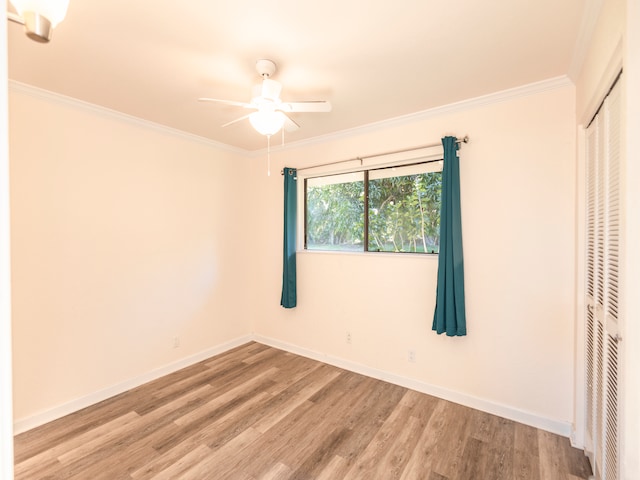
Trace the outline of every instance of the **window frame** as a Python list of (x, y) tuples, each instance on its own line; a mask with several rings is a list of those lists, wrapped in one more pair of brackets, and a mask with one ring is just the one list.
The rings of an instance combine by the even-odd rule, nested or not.
[[(440, 168), (424, 173), (443, 173), (443, 156), (441, 153), (434, 156), (423, 157), (418, 161), (412, 161), (405, 163), (398, 163), (376, 164), (368, 166), (362, 165), (353, 169), (305, 175), (297, 174), (303, 181), (299, 189), (299, 204), (304, 205), (298, 219), (302, 221), (298, 229), (299, 238), (302, 240), (298, 242), (299, 247), (303, 252), (349, 254), (394, 254), (417, 255), (425, 257), (437, 257), (440, 252), (404, 252), (369, 250), (369, 172), (438, 163)], [(318, 178), (348, 174), (349, 173), (363, 173), (364, 188), (363, 251), (345, 250), (338, 250), (308, 249), (307, 240), (308, 205), (307, 196), (308, 180)]]

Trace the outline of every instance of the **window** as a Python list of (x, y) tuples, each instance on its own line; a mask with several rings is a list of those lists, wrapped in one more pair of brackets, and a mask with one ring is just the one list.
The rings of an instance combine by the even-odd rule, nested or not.
[(309, 178), (305, 179), (305, 234), (305, 249), (312, 250), (425, 253), (438, 253), (442, 173), (442, 161), (404, 166), (372, 169), (351, 173)]

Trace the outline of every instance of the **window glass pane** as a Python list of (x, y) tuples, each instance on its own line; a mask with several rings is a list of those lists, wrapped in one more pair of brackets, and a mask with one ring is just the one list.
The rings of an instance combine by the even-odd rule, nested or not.
[(441, 171), (427, 171), (426, 173), (416, 173), (416, 167), (433, 170), (437, 163), (408, 167), (392, 168), (370, 172), (369, 191), (369, 233), (368, 250), (384, 252), (408, 252), (439, 253), (439, 236), (441, 185)]
[(364, 172), (353, 173), (308, 179), (306, 195), (307, 208), (306, 213), (306, 248), (310, 250), (364, 251)]

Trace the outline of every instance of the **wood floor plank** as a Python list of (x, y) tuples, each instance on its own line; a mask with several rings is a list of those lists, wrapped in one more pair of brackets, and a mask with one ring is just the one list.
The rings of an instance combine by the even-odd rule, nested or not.
[[(151, 461), (159, 454), (153, 447), (153, 443), (157, 437), (163, 438), (167, 436), (177, 434), (172, 421), (187, 409), (200, 405), (212, 388), (208, 385), (204, 385), (143, 416), (139, 416), (135, 428), (127, 428), (117, 437), (117, 441), (105, 442), (98, 442), (93, 445), (87, 445), (84, 452), (69, 452), (63, 462), (65, 466), (59, 473), (62, 478), (69, 479), (98, 478), (106, 475), (110, 472), (114, 475), (135, 470), (137, 461)], [(121, 458), (117, 464), (112, 465), (112, 458)]]
[(537, 434), (540, 447), (539, 460), (541, 478), (547, 478), (550, 473), (559, 471), (566, 472), (565, 477), (587, 478), (591, 473), (590, 465), (585, 460), (584, 453), (576, 449), (571, 447), (569, 439), (558, 436), (548, 432), (539, 430)]
[(342, 479), (346, 473), (349, 467), (348, 463), (344, 458), (339, 455), (334, 455), (324, 467), (317, 475), (316, 480), (329, 480)]
[(402, 468), (397, 465), (393, 465), (392, 457), (394, 453), (395, 442), (407, 441), (406, 436), (414, 436), (415, 440), (411, 445), (412, 450), (419, 438), (418, 429), (422, 427), (417, 419), (411, 416), (411, 409), (400, 402), (383, 424), (375, 436), (345, 476), (345, 480), (358, 480), (370, 478), (372, 472), (379, 476), (384, 474), (387, 479), (399, 478), (406, 463), (409, 459), (409, 453), (405, 452), (406, 458), (398, 460)]
[(582, 451), (571, 446), (569, 439), (559, 437), (559, 440), (562, 446), (563, 455), (565, 456), (565, 460), (568, 467), (569, 476), (577, 478), (588, 478), (591, 474), (591, 469), (589, 463), (585, 461), (585, 453)]
[[(383, 451), (377, 460), (377, 465), (371, 465), (371, 471), (376, 470), (379, 475), (383, 475), (387, 478), (391, 480), (399, 479), (403, 472), (415, 446), (425, 425), (416, 417), (410, 416), (404, 426), (397, 425), (396, 427), (400, 433), (392, 433), (393, 440), (386, 451)], [(366, 474), (364, 478), (369, 477)]]
[(92, 444), (96, 441), (102, 441), (103, 438), (112, 438), (116, 436), (113, 432), (121, 433), (122, 429), (133, 424), (140, 417), (134, 412), (129, 412), (121, 417), (75, 437), (70, 438), (49, 448), (15, 465), (15, 475), (16, 479), (26, 478), (24, 479), (32, 478), (32, 472), (34, 467), (38, 468), (41, 463), (56, 460), (57, 464), (61, 465), (58, 459), (59, 456), (82, 447), (86, 443)]
[(566, 477), (569, 472), (568, 472), (566, 463), (561, 451), (559, 437), (548, 432), (540, 430), (538, 431), (539, 453), (539, 457), (540, 475), (542, 479), (553, 478), (554, 472), (564, 471)]
[[(211, 449), (205, 445), (198, 445), (195, 449), (191, 450), (182, 457), (173, 462), (164, 469), (151, 477), (155, 480), (173, 480), (181, 477), (184, 472), (190, 469), (195, 465), (199, 465), (203, 458), (211, 453)], [(136, 476), (136, 472), (140, 472), (139, 470), (131, 474), (131, 478), (143, 478), (139, 475)]]
[(488, 444), (471, 436), (466, 439), (462, 460), (459, 466), (456, 470), (456, 475), (454, 478), (461, 480), (474, 480), (477, 478), (489, 478), (485, 472), (488, 454)]
[(139, 401), (138, 395), (131, 390), (94, 405), (18, 435), (14, 438), (15, 462), (20, 463), (27, 458), (32, 457), (50, 448), (52, 444), (59, 444), (99, 427), (132, 411), (135, 406)]
[[(214, 450), (209, 449), (210, 453), (203, 458), (193, 464), (189, 469), (182, 472), (181, 480), (198, 480), (209, 477), (213, 478), (214, 474), (216, 478), (222, 475), (220, 464), (227, 457), (241, 452), (261, 435), (253, 428), (249, 428), (219, 448)], [(167, 477), (161, 477), (170, 480), (173, 478), (169, 476)], [(152, 478), (156, 480), (157, 476)]]
[[(274, 379), (276, 383), (270, 391), (274, 396), (279, 394), (285, 390), (289, 390), (289, 388), (296, 384), (301, 380), (307, 379), (315, 370), (320, 369), (323, 371), (330, 371), (335, 374), (339, 373), (339, 369), (335, 367), (306, 359), (308, 361), (299, 361), (300, 357), (290, 356), (286, 362), (277, 362), (278, 372)], [(307, 380), (308, 383), (314, 383), (314, 381)]]
[(282, 463), (278, 463), (264, 475), (261, 478), (261, 480), (283, 480), (291, 478), (291, 469)]
[(52, 479), (57, 478), (53, 475), (63, 467), (56, 458), (47, 458), (40, 461), (32, 463), (27, 469), (23, 467), (19, 472), (17, 467), (14, 476), (14, 480), (39, 479)]
[(274, 435), (266, 442), (264, 433), (259, 437), (243, 452), (239, 452), (225, 460), (218, 466), (221, 480), (234, 480), (236, 473), (241, 471), (252, 478), (259, 478), (277, 462), (283, 463), (283, 456), (279, 453), (284, 439), (288, 437), (289, 433), (295, 431), (296, 426), (304, 423), (305, 419), (310, 416), (314, 405), (309, 401), (305, 401), (274, 427), (271, 431)]
[[(304, 421), (291, 424), (287, 421), (283, 424), (279, 423), (264, 433), (259, 443), (276, 458), (295, 470), (319, 447), (323, 440), (328, 435), (337, 427), (337, 419), (332, 414), (346, 411), (355, 397), (365, 396), (370, 387), (366, 378), (359, 375), (343, 371), (335, 380), (309, 399), (313, 405)], [(244, 467), (249, 474), (259, 478), (265, 473), (265, 464), (273, 461), (260, 458), (248, 462)], [(256, 448), (261, 449), (260, 445), (256, 444)], [(273, 445), (277, 445), (275, 451)]]
[(291, 354), (273, 349), (265, 349), (248, 356), (243, 359), (243, 363), (250, 364), (267, 362), (275, 357), (294, 357)]
[[(316, 375), (312, 372), (309, 377), (299, 381), (284, 390), (274, 397), (266, 399), (263, 404), (245, 412), (244, 415), (236, 415), (223, 425), (220, 425), (208, 440), (208, 445), (213, 448), (223, 445), (247, 428), (253, 428), (263, 433), (267, 430), (264, 421), (265, 419), (271, 427), (286, 419), (285, 424), (297, 415), (289, 416), (290, 413), (306, 411), (306, 407), (311, 405), (307, 397), (314, 393), (330, 380), (331, 376), (320, 381)], [(301, 393), (300, 388), (305, 390), (308, 380), (314, 380), (309, 383), (314, 387)], [(325, 370), (318, 369), (317, 373)], [(285, 411), (287, 415), (280, 415)], [(293, 399), (293, 410), (291, 404)], [(298, 394), (303, 394), (302, 398)]]
[(161, 379), (154, 381), (149, 385), (151, 394), (139, 399), (135, 409), (139, 414), (143, 415), (170, 402), (194, 389), (207, 384), (214, 389), (211, 393), (212, 398), (219, 391), (229, 389), (232, 385), (236, 385), (251, 377), (256, 372), (261, 371), (258, 367), (245, 364), (237, 357), (226, 357), (219, 366), (206, 366), (206, 361), (200, 362), (198, 371), (193, 375), (180, 375), (181, 371), (171, 375), (172, 380), (168, 382)]
[(240, 362), (252, 355), (261, 351), (272, 349), (268, 346), (257, 342), (249, 342), (227, 351), (209, 359), (204, 360), (201, 362), (209, 368), (217, 368), (220, 366), (224, 366), (228, 361), (236, 362)]
[[(223, 445), (218, 446), (214, 449), (207, 445), (208, 431), (204, 430), (198, 434), (201, 436), (191, 437), (151, 461), (145, 463), (143, 467), (131, 472), (130, 477), (137, 480), (146, 480), (152, 478), (171, 468), (174, 463), (187, 456), (188, 454), (203, 445), (212, 456), (223, 457), (242, 450), (247, 442), (253, 441), (259, 434), (254, 434), (255, 430), (249, 428)], [(189, 468), (195, 466), (206, 459), (203, 458), (197, 462), (194, 462)]]
[(202, 421), (204, 417), (211, 416), (211, 413), (218, 410), (225, 405), (232, 404), (236, 399), (257, 394), (265, 390), (267, 384), (273, 383), (271, 379), (278, 370), (275, 368), (271, 368), (263, 372), (249, 378), (244, 382), (183, 415), (173, 421), (179, 426), (184, 426), (196, 422)]
[(435, 457), (437, 460), (433, 468), (437, 473), (449, 478), (456, 478), (462, 468), (464, 457), (464, 450), (468, 439), (470, 435), (470, 419), (474, 411), (459, 405), (453, 403), (447, 402), (443, 415), (445, 418), (445, 423), (436, 447)]
[[(427, 480), (452, 480), (447, 477), (441, 475), (435, 472), (431, 472)], [(411, 477), (415, 479), (421, 478), (419, 477)]]
[(208, 445), (216, 443), (215, 438), (218, 430), (223, 429), (229, 424), (236, 421), (236, 416), (243, 416), (247, 411), (251, 412), (256, 409), (260, 409), (262, 404), (269, 398), (268, 392), (262, 392), (256, 395), (248, 396), (239, 400), (233, 404), (233, 409), (228, 408), (228, 405), (207, 417), (205, 422), (195, 422), (182, 427), (178, 434), (155, 445), (156, 450), (163, 453), (183, 443), (189, 446), (200, 444), (200, 443)]
[(314, 395), (337, 377), (340, 373), (335, 369), (326, 368), (328, 369), (318, 369), (314, 376), (309, 375), (306, 379), (312, 378), (314, 382), (296, 382), (295, 386), (300, 387), (300, 389), (294, 387), (282, 390), (279, 395), (270, 400), (269, 410), (258, 419), (257, 418), (253, 428), (263, 433), (267, 431)]
[[(84, 435), (82, 443), (58, 455), (58, 460), (63, 464), (69, 464), (78, 459), (85, 458), (95, 451), (112, 443), (112, 439), (126, 436), (129, 441), (140, 432), (149, 433), (149, 427), (156, 428), (162, 420), (167, 421), (169, 415), (174, 415), (180, 411), (181, 406), (189, 404), (191, 400), (206, 397), (210, 387), (204, 386), (191, 392), (187, 395), (150, 413), (145, 416), (141, 416), (135, 412), (128, 414), (132, 417), (132, 421), (124, 423), (122, 426), (115, 427), (110, 424), (106, 428), (93, 430), (94, 436)], [(132, 436), (131, 432), (135, 432)]]
[(447, 404), (444, 400), (438, 400), (434, 407), (432, 408), (430, 417), (406, 465), (400, 480), (410, 480), (418, 478), (425, 472), (432, 471), (432, 466), (437, 462), (436, 451), (436, 447), (441, 440), (446, 423), (445, 415)]
[(16, 480), (139, 480), (160, 479), (205, 480), (339, 480), (343, 479), (422, 480), (569, 480), (586, 479), (590, 473), (589, 463), (581, 451), (571, 448), (568, 439), (521, 424), (260, 344), (250, 342), (23, 434), (14, 439)]
[(514, 429), (514, 455), (513, 476), (514, 480), (541, 480), (540, 474), (538, 441), (537, 430), (533, 427), (527, 425), (516, 423)]
[(118, 462), (113, 462), (113, 456), (106, 458), (101, 462), (88, 465), (84, 464), (85, 468), (79, 470), (75, 464), (74, 466), (75, 473), (70, 475), (70, 471), (65, 468), (60, 471), (59, 476), (66, 480), (99, 480), (130, 479), (129, 475), (136, 465), (142, 462), (150, 461), (158, 455), (151, 447), (147, 446), (139, 449), (133, 449), (129, 448), (125, 451), (121, 450), (117, 453)]
[(350, 379), (334, 392), (339, 393), (344, 388), (342, 394), (336, 397), (334, 401), (328, 402), (326, 397), (319, 403), (317, 395), (310, 397), (315, 406), (312, 412), (319, 420), (310, 423), (310, 427), (307, 432), (292, 435), (292, 442), (296, 442), (296, 438), (301, 438), (305, 445), (298, 453), (287, 452), (283, 459), (297, 472), (301, 472), (308, 475), (322, 468), (330, 459), (330, 455), (338, 452), (344, 443), (348, 442), (352, 436), (352, 430), (348, 428), (348, 423), (344, 420), (351, 417), (354, 411), (360, 410), (362, 404), (371, 391), (374, 380), (346, 373), (341, 374)]
[(352, 430), (342, 427), (337, 427), (323, 436), (322, 441), (313, 447), (310, 453), (298, 467), (291, 473), (290, 480), (303, 480), (311, 478), (317, 478), (320, 474), (331, 462), (335, 457), (334, 453), (338, 445), (342, 443), (352, 434)]
[(492, 478), (496, 480), (512, 480), (514, 477), (514, 452), (515, 422), (492, 415), (490, 421), (492, 425), (491, 432), (491, 437), (485, 440), (484, 443), (487, 447), (487, 457), (484, 466), (484, 471), (486, 478)]
[(348, 465), (352, 465), (364, 450), (406, 393), (406, 389), (387, 383), (376, 383), (371, 385), (369, 391), (352, 414), (345, 419), (346, 424), (354, 433), (337, 449), (336, 453), (346, 460)]

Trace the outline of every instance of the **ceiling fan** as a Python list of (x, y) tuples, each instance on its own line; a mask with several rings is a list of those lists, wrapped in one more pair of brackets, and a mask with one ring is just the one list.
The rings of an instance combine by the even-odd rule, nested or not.
[(211, 98), (198, 98), (199, 101), (213, 102), (251, 109), (255, 111), (242, 116), (223, 125), (225, 127), (248, 118), (254, 128), (260, 133), (269, 137), (284, 128), (288, 131), (296, 131), (300, 126), (286, 114), (293, 112), (331, 112), (331, 104), (327, 101), (312, 101), (284, 102), (279, 98), (282, 87), (280, 83), (270, 78), (276, 72), (276, 66), (273, 61), (266, 59), (256, 61), (256, 70), (263, 79), (261, 83), (253, 87), (253, 93), (251, 103)]

